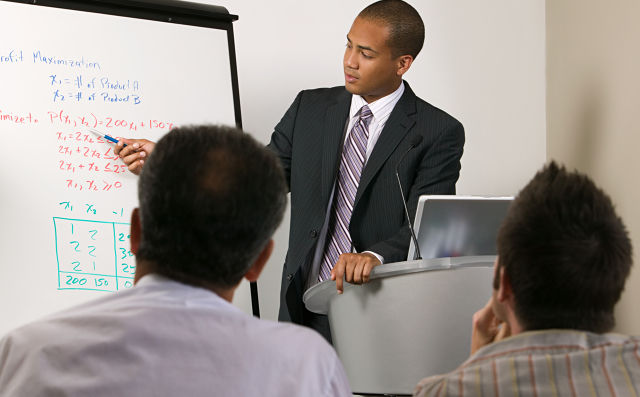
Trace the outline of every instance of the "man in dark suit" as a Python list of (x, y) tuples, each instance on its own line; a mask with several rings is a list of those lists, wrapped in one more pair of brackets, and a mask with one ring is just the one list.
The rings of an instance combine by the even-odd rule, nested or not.
[[(289, 246), (283, 270), (279, 319), (306, 325), (316, 329), (330, 341), (331, 337), (327, 317), (307, 312), (302, 301), (303, 292), (318, 282), (331, 278), (336, 280), (338, 292), (342, 292), (343, 280), (357, 284), (367, 282), (372, 269), (380, 264), (406, 260), (410, 236), (395, 172), (396, 167), (406, 195), (410, 219), (414, 218), (419, 196), (425, 194), (455, 194), (464, 142), (464, 129), (457, 120), (417, 97), (402, 78), (423, 46), (425, 25), (416, 10), (402, 0), (382, 0), (368, 6), (356, 18), (348, 34), (344, 58), (345, 86), (304, 91), (299, 94), (275, 129), (268, 147), (278, 155), (284, 167), (291, 194), (291, 220)], [(121, 140), (130, 146), (117, 145), (116, 151), (134, 174), (139, 172), (146, 156), (153, 150), (153, 143), (146, 140)]]
[[(345, 86), (304, 91), (299, 94), (275, 129), (268, 147), (278, 155), (284, 167), (291, 194), (291, 218), (289, 247), (283, 270), (279, 319), (309, 325), (331, 340), (326, 317), (308, 312), (302, 302), (302, 294), (317, 282), (330, 278), (336, 280), (338, 293), (342, 292), (343, 280), (357, 284), (367, 282), (372, 268), (381, 264), (406, 260), (410, 235), (395, 172), (402, 156), (407, 154), (397, 169), (406, 194), (410, 218), (414, 218), (419, 196), (425, 194), (455, 194), (464, 142), (464, 129), (457, 120), (417, 97), (402, 77), (408, 70), (424, 43), (424, 25), (416, 10), (401, 0), (382, 0), (367, 7), (356, 18), (348, 34), (344, 60)], [(352, 138), (364, 130), (364, 138)], [(360, 151), (352, 149), (362, 140)]]

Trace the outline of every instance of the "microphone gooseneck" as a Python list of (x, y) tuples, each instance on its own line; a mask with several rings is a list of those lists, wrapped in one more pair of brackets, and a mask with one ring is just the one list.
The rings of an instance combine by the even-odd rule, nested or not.
[(398, 170), (400, 165), (404, 159), (407, 154), (421, 143), (424, 138), (420, 135), (416, 135), (411, 139), (409, 149), (404, 153), (396, 165), (395, 171), (402, 198), (402, 202), (404, 207), (405, 214), (408, 221), (409, 230), (415, 247), (413, 260), (418, 260), (422, 259), (419, 248), (416, 236), (408, 211), (402, 185), (399, 176)]

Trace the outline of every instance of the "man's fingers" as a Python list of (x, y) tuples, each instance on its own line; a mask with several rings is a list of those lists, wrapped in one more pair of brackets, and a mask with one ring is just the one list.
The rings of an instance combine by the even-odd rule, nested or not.
[(473, 320), (477, 327), (481, 329), (486, 329), (490, 328), (494, 324), (496, 320), (495, 315), (493, 311), (492, 304), (492, 297), (484, 307), (476, 312), (473, 316)]
[(122, 158), (122, 161), (128, 166), (139, 160), (144, 160), (146, 156), (146, 152), (137, 152), (139, 153), (134, 152)]
[(340, 294), (343, 290), (343, 280), (350, 283), (359, 284), (365, 283), (369, 281), (371, 271), (376, 266), (381, 264), (379, 259), (369, 253), (348, 253), (340, 255), (331, 273), (331, 279), (336, 281), (336, 286)]
[(345, 265), (343, 261), (342, 262), (340, 257), (332, 270), (331, 275), (332, 280), (336, 280), (336, 288), (339, 295), (343, 292), (343, 283), (345, 270)]
[(144, 164), (146, 158), (153, 150), (155, 146), (155, 143), (146, 139), (131, 139), (118, 137), (119, 142), (114, 146), (114, 153), (119, 156), (123, 162), (132, 173), (139, 175)]
[[(344, 276), (345, 281), (350, 283), (359, 284), (365, 283), (369, 281), (371, 272), (374, 267), (381, 264), (379, 259), (369, 253), (348, 253), (340, 255), (340, 256), (334, 269), (339, 268)], [(332, 272), (332, 276), (335, 273), (335, 277), (331, 278), (337, 280), (339, 278), (339, 274)]]
[(363, 262), (359, 261), (355, 261), (354, 264), (353, 269), (354, 267), (353, 276), (353, 283), (357, 284), (361, 284), (363, 281), (362, 273), (365, 266)]
[(145, 151), (148, 154), (150, 154), (153, 150), (156, 144), (150, 141), (149, 141), (143, 144), (142, 143), (141, 149)]
[(362, 282), (364, 283), (368, 283), (370, 278), (370, 274), (374, 266), (369, 264), (368, 264), (364, 266), (362, 274)]
[(370, 279), (370, 275), (374, 267), (378, 266), (382, 264), (380, 258), (379, 258), (371, 253), (367, 252), (360, 254), (364, 265), (362, 271), (362, 283), (368, 283)]
[(128, 167), (127, 167), (129, 171), (136, 175), (139, 175), (142, 169), (144, 162), (144, 160), (138, 160), (128, 165)]
[(134, 153), (130, 155), (123, 158), (122, 160), (128, 168), (130, 172), (134, 173), (135, 175), (139, 175), (143, 167), (146, 156), (146, 152), (140, 152), (138, 153)]
[(147, 153), (147, 155), (151, 153), (155, 147), (155, 143), (151, 141), (144, 139), (136, 139), (118, 138), (119, 142), (115, 145), (114, 149), (114, 153), (120, 157), (123, 158), (134, 153), (143, 151)]
[(118, 143), (115, 145), (114, 149), (114, 153), (119, 156), (120, 154), (120, 153), (124, 147), (124, 144), (121, 138)]
[(124, 158), (131, 155), (131, 154), (135, 153), (135, 151), (131, 145), (124, 147), (120, 147), (118, 150), (118, 146), (122, 144), (122, 142), (119, 142), (116, 146), (113, 152), (121, 158)]
[(482, 347), (497, 340), (498, 333), (507, 331), (508, 329), (506, 324), (501, 324), (497, 318), (493, 310), (493, 296), (483, 308), (479, 310), (473, 315), (472, 324), (472, 329), (471, 352), (472, 354)]
[(357, 263), (358, 262), (353, 261), (350, 255), (348, 254), (344, 254), (339, 257), (339, 262), (343, 263), (344, 265), (345, 271), (344, 269), (345, 280), (350, 283), (354, 283), (354, 273)]
[(498, 341), (506, 338), (510, 336), (511, 336), (511, 331), (509, 326), (506, 322), (504, 323), (500, 323), (500, 327), (494, 339), (494, 341)]
[(348, 258), (344, 258), (345, 266), (344, 274), (345, 278), (346, 281), (350, 283), (358, 283), (360, 282), (355, 279), (360, 276), (356, 274), (359, 264), (359, 263), (352, 258), (350, 257), (346, 257)]
[(336, 289), (338, 294), (342, 294), (343, 292), (343, 277), (337, 277), (337, 275), (335, 280), (336, 282)]

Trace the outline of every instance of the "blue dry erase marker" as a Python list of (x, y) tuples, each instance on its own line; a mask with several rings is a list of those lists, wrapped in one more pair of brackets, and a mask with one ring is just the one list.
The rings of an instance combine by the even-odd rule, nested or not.
[[(113, 143), (116, 144), (120, 141), (106, 134), (104, 134), (94, 129), (89, 128), (88, 131), (96, 135), (97, 136)], [(126, 147), (127, 145), (128, 144), (123, 144), (123, 147)]]

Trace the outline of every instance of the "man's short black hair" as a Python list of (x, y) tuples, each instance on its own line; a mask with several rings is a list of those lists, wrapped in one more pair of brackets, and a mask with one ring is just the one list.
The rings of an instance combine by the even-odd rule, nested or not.
[(614, 325), (614, 307), (621, 295), (632, 264), (632, 246), (624, 224), (618, 216), (608, 195), (600, 189), (586, 176), (576, 172), (568, 172), (553, 162), (540, 171), (518, 195), (511, 206), (498, 234), (498, 267), (503, 267), (511, 283), (515, 302), (515, 314), (526, 330), (549, 329), (576, 329), (600, 333), (610, 331)]
[(286, 202), (287, 189), (282, 169), (276, 157), (247, 134), (235, 128), (209, 125), (174, 128), (158, 142), (144, 167), (139, 180), (139, 194), (142, 234), (137, 258), (151, 262), (154, 272), (188, 284), (227, 287), (236, 286), (260, 252), (265, 247), (282, 218)]
[(425, 38), (425, 26), (418, 12), (409, 4), (401, 0), (381, 0), (370, 5), (363, 9), (358, 16), (364, 19), (382, 22), (388, 26), (390, 34), (388, 44), (392, 51), (393, 58), (403, 55), (410, 55), (415, 59), (422, 48)]

